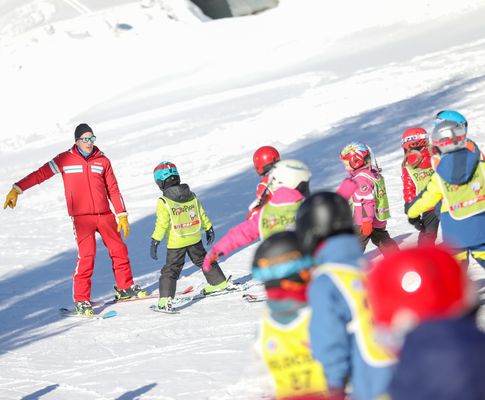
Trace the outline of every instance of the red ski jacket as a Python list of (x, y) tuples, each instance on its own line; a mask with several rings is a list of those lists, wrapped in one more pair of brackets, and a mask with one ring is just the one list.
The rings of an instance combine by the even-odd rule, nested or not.
[(95, 146), (92, 154), (86, 159), (79, 152), (75, 144), (71, 149), (60, 154), (37, 170), (26, 176), (15, 184), (22, 192), (35, 185), (43, 182), (58, 173), (62, 174), (68, 211), (69, 216), (91, 215), (100, 214), (111, 212), (108, 199), (110, 200), (117, 215), (127, 212), (114, 174), (109, 159)]
[(402, 166), (402, 175), (401, 175), (403, 186), (403, 198), (406, 203), (411, 203), (419, 193), (415, 184), (407, 169), (408, 164), (420, 169), (426, 170), (431, 168), (431, 155), (428, 149), (424, 148), (419, 152), (418, 157), (416, 157), (410, 162), (406, 156), (406, 154)]

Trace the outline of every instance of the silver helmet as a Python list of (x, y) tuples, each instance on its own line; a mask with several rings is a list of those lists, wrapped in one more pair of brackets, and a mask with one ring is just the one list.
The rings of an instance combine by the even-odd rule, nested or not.
[(276, 163), (271, 170), (269, 177), (270, 187), (273, 191), (281, 187), (286, 187), (292, 189), (300, 189), (299, 186), (306, 183), (308, 185), (311, 175), (311, 173), (307, 165), (297, 160), (281, 160)]
[(439, 123), (435, 126), (431, 136), (431, 141), (432, 145), (437, 147), (442, 153), (446, 153), (455, 151), (464, 148), (466, 141), (466, 131), (464, 125), (459, 123), (455, 121), (446, 120)]

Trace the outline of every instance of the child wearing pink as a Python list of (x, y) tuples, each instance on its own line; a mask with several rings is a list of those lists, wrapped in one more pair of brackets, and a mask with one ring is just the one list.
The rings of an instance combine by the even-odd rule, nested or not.
[(385, 189), (384, 179), (380, 174), (380, 170), (372, 166), (370, 149), (364, 144), (357, 142), (352, 142), (343, 149), (340, 155), (341, 160), (350, 176), (343, 181), (337, 191), (341, 195), (345, 198), (351, 201), (353, 208), (354, 220), (363, 251), (364, 251), (369, 241), (376, 245), (382, 253), (386, 253), (387, 251), (397, 249), (397, 245), (386, 230), (387, 220), (390, 216), (387, 195)]
[(281, 160), (275, 164), (270, 174), (270, 185), (274, 193), (270, 200), (256, 211), (255, 215), (229, 230), (226, 235), (219, 240), (206, 255), (203, 265), (203, 271), (209, 271), (212, 264), (222, 256), (226, 256), (238, 249), (247, 245), (260, 238), (264, 239), (275, 233), (294, 229), (296, 213), (299, 206), (309, 192), (310, 171), (305, 164), (297, 160)]

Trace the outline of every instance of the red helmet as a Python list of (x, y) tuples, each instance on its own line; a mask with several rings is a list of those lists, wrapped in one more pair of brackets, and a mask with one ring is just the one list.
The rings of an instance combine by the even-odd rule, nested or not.
[(368, 146), (363, 143), (354, 141), (345, 146), (342, 150), (340, 154), (340, 158), (342, 161), (345, 160), (349, 162), (349, 166), (354, 170), (359, 168), (370, 161), (371, 154)]
[(401, 139), (401, 145), (404, 150), (408, 151), (413, 148), (426, 147), (429, 143), (429, 136), (426, 130), (422, 128), (418, 127), (411, 127), (413, 128), (406, 129), (403, 133)]
[(370, 270), (367, 281), (369, 302), (376, 324), (386, 327), (409, 329), (415, 324), (431, 319), (444, 318), (461, 315), (471, 308), (476, 300), (472, 284), (463, 268), (450, 253), (442, 248), (432, 246), (406, 249), (392, 253), (379, 262)]
[(274, 147), (270, 146), (262, 146), (256, 150), (253, 156), (253, 161), (256, 172), (260, 175), (266, 174), (272, 167), (276, 162), (280, 160), (280, 155), (278, 151)]

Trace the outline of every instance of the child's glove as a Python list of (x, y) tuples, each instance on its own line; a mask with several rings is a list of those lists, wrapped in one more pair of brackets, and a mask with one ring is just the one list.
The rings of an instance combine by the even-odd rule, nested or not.
[(415, 166), (419, 165), (422, 160), (422, 154), (417, 150), (410, 150), (410, 151), (406, 153), (406, 162), (409, 166), (413, 167), (417, 167)]
[(213, 249), (207, 253), (203, 261), (203, 263), (202, 268), (204, 272), (208, 272), (212, 269), (212, 265), (218, 261), (219, 257), (223, 256), (225, 254), (221, 253), (216, 253)]
[(363, 221), (361, 226), (360, 229), (361, 233), (366, 237), (370, 236), (373, 230), (372, 223), (371, 221)]
[(7, 207), (7, 206), (13, 209), (16, 206), (17, 200), (19, 193), (15, 188), (12, 188), (8, 194), (7, 194), (5, 203), (4, 204), (4, 209), (8, 208)]
[(157, 260), (158, 260), (157, 251), (158, 246), (160, 243), (161, 242), (152, 238), (150, 250), (150, 255), (152, 259)]
[(426, 228), (425, 227), (422, 219), (421, 216), (419, 216), (415, 218), (408, 218), (408, 222), (416, 228), (414, 229), (416, 229), (421, 232), (422, 231)]
[(211, 245), (214, 241), (215, 237), (215, 233), (213, 227), (211, 227), (211, 228), (206, 231), (205, 230), (206, 236), (207, 245)]
[(130, 230), (130, 226), (129, 224), (127, 215), (126, 214), (118, 217), (118, 223), (117, 230), (119, 233), (122, 229), (123, 231), (123, 232), (125, 239), (129, 236)]

